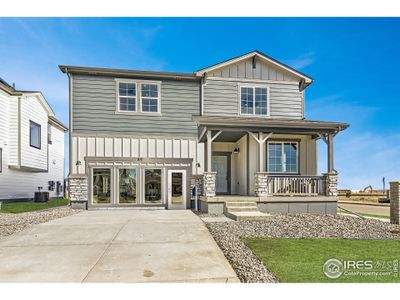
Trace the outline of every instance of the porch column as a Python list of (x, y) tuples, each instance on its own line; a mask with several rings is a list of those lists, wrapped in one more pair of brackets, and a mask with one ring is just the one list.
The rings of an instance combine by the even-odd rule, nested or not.
[(258, 164), (257, 171), (259, 172), (263, 172), (265, 171), (264, 156), (263, 158), (264, 150), (264, 145), (265, 143), (272, 134), (273, 133), (268, 133), (265, 137), (262, 131), (258, 133), (258, 138), (254, 133), (250, 132), (248, 132), (255, 140), (258, 144), (259, 145), (258, 150)]
[(334, 171), (334, 158), (333, 139), (333, 134), (328, 134), (327, 137), (327, 172), (329, 173), (333, 173)]
[(222, 130), (218, 131), (213, 137), (211, 130), (207, 130), (206, 136), (207, 138), (207, 154), (206, 161), (207, 159), (206, 170), (207, 172), (211, 172), (212, 170), (212, 143), (222, 132)]
[(207, 152), (206, 161), (207, 159), (206, 169), (203, 174), (203, 196), (210, 197), (214, 197), (216, 192), (216, 172), (212, 172), (212, 143), (222, 132), (223, 131), (219, 131), (213, 136), (211, 130), (207, 130), (206, 134), (207, 140)]
[(209, 172), (211, 171), (211, 167), (212, 147), (212, 134), (211, 130), (208, 130), (207, 133), (207, 158), (206, 156), (207, 164), (206, 171)]
[(263, 133), (261, 132), (260, 131), (258, 135), (259, 143), (259, 152), (258, 150), (259, 158), (259, 162), (258, 171), (260, 172), (264, 172), (265, 167), (264, 169), (263, 158), (263, 147), (264, 143), (263, 138)]
[(265, 137), (263, 132), (259, 132), (257, 137), (253, 132), (248, 132), (255, 140), (258, 144), (258, 162), (257, 171), (254, 175), (254, 185), (255, 193), (257, 197), (266, 197), (268, 194), (268, 175), (265, 171), (264, 156), (264, 147), (265, 143), (272, 133), (268, 133)]

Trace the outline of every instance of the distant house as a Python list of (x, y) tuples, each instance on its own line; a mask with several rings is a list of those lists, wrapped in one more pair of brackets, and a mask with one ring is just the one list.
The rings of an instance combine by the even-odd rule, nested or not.
[(40, 186), (43, 191), (48, 191), (50, 197), (58, 197), (63, 196), (65, 167), (65, 135), (67, 128), (59, 121), (55, 117), (54, 113), (41, 92), (31, 91), (19, 91), (0, 79), (0, 201), (10, 201), (32, 199)]
[[(333, 139), (337, 133), (347, 128), (349, 124), (343, 123), (305, 120), (304, 90), (314, 82), (312, 78), (258, 51), (253, 51), (192, 73), (157, 72), (68, 66), (60, 66), (61, 71), (69, 75), (70, 97), (70, 191), (72, 203), (81, 203), (90, 208), (109, 207), (157, 206), (172, 209), (185, 209), (190, 207), (191, 188), (197, 184), (200, 195), (200, 208), (204, 211), (220, 213), (229, 209), (238, 211), (259, 209), (263, 212), (296, 212), (335, 213), (337, 198), (337, 175), (333, 162)], [(328, 146), (328, 162), (326, 174), (317, 175), (317, 139), (323, 140)]]

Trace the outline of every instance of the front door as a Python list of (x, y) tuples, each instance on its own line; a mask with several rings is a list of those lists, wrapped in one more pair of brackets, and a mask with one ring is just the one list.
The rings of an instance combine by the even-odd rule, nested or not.
[(186, 187), (186, 170), (169, 170), (168, 173), (168, 209), (186, 209), (187, 198)]
[(217, 173), (216, 174), (216, 193), (221, 194), (228, 194), (229, 192), (229, 178), (228, 173), (229, 175), (229, 156), (227, 155), (219, 155), (217, 154), (212, 156), (212, 170)]

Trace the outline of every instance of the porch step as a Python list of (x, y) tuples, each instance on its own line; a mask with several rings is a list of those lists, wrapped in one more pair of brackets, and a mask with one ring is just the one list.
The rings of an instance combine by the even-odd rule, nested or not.
[(260, 221), (265, 220), (271, 217), (271, 215), (266, 213), (258, 212), (260, 211), (248, 212), (228, 212), (228, 211), (224, 214), (228, 217), (236, 221)]
[(257, 205), (253, 206), (231, 206), (227, 207), (227, 211), (230, 212), (255, 212), (259, 211)]
[(257, 207), (257, 206), (256, 202), (252, 201), (229, 201), (225, 202), (227, 208), (234, 207)]

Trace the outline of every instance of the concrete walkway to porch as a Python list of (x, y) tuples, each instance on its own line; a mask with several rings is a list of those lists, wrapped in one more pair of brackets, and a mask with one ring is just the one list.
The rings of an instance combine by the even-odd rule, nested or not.
[(188, 210), (171, 211), (165, 210), (100, 210), (98, 211), (85, 211), (81, 213), (34, 226), (0, 241), (0, 282), (97, 282), (101, 283), (172, 282), (239, 282), (237, 276), (199, 217)]

